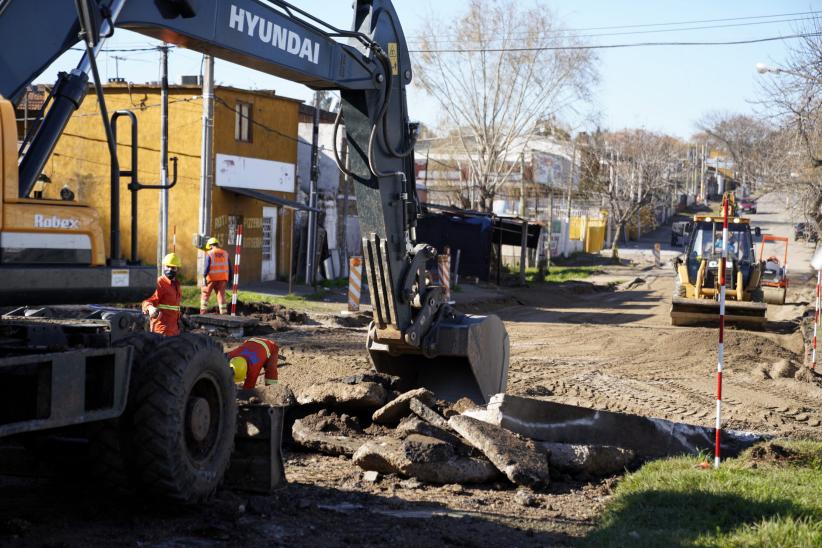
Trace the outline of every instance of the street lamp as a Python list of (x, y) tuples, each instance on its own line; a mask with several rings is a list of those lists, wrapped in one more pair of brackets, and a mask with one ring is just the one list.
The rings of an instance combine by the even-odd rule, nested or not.
[(774, 73), (778, 73), (782, 72), (782, 69), (771, 67), (763, 63), (757, 63), (755, 66), (756, 70), (759, 74)]
[(772, 67), (762, 63), (758, 63), (755, 65), (756, 71), (760, 74), (765, 74), (769, 73), (778, 74), (789, 74), (805, 80), (817, 83), (822, 84), (822, 79), (815, 77), (811, 75), (779, 67)]

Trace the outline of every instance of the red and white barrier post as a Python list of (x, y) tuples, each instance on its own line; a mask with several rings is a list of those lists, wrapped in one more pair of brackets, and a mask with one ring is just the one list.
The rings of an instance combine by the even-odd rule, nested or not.
[(820, 316), (820, 301), (822, 281), (822, 270), (817, 270), (817, 278), (815, 296), (815, 307), (814, 326), (812, 344), (812, 362), (811, 369), (815, 371), (817, 360), (817, 334)]
[(361, 297), (362, 279), (362, 261), (361, 257), (351, 257), (349, 260), (349, 273), (348, 296), (348, 312), (355, 312), (359, 311)]
[(720, 461), (721, 421), (722, 383), (722, 374), (724, 366), (724, 337), (725, 315), (726, 291), (726, 278), (725, 273), (727, 257), (728, 243), (728, 197), (723, 197), (723, 220), (722, 243), (721, 257), (719, 263), (720, 307), (717, 373), (716, 408), (715, 437), (715, 448), (714, 467), (719, 469)]
[(232, 305), (231, 316), (236, 316), (236, 312), (238, 292), (239, 275), (241, 259), (242, 240), (243, 232), (243, 225), (239, 224), (237, 230), (235, 252), (235, 260), (233, 276), (232, 297)]

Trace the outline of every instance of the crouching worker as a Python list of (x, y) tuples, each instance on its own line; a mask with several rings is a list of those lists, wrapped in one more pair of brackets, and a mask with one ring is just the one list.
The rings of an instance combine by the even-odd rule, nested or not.
[(165, 256), (162, 265), (164, 274), (157, 279), (157, 286), (154, 294), (142, 303), (142, 311), (150, 317), (150, 331), (165, 336), (176, 336), (180, 334), (180, 315), (181, 293), (180, 283), (177, 277), (178, 270), (181, 266), (181, 261), (176, 254), (172, 253)]
[(265, 369), (265, 385), (277, 384), (277, 372), (279, 347), (275, 342), (268, 339), (252, 337), (235, 349), (227, 353), (232, 368), (234, 372), (236, 383), (244, 379), (243, 389), (248, 390), (254, 388), (261, 370)]

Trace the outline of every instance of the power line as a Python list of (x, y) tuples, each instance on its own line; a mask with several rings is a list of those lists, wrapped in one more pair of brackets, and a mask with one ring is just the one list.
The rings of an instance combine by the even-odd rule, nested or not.
[[(798, 12), (756, 16), (695, 20), (672, 22), (622, 25), (575, 28), (567, 28), (545, 31), (544, 34), (573, 33), (606, 30), (621, 30), (637, 28), (696, 24), (713, 23), (723, 23), (733, 21), (740, 21), (756, 19), (768, 19), (799, 16), (814, 15), (822, 13), (822, 11), (809, 11), (805, 12)], [(520, 36), (527, 36), (528, 32), (516, 33)], [(420, 42), (412, 40), (410, 43), (415, 43)]]
[[(562, 34), (567, 33), (563, 37), (571, 39), (639, 35), (655, 33), (666, 33), (699, 30), (708, 30), (734, 28), (753, 26), (766, 24), (787, 23), (813, 20), (816, 18), (805, 18), (783, 19), (778, 20), (718, 25), (675, 28), (620, 32), (585, 34), (574, 34), (570, 31), (561, 30), (553, 31), (556, 34)], [(547, 38), (549, 37), (540, 33), (519, 38), (511, 36), (490, 39), (486, 42), (492, 43), (497, 42), (513, 42), (532, 41)], [(444, 44), (457, 44), (466, 42), (463, 40), (451, 39), (453, 40), (434, 40), (433, 43), (437, 45)], [(413, 43), (421, 43), (419, 40)]]
[(579, 45), (509, 48), (461, 48), (443, 49), (409, 50), (410, 53), (479, 53), (512, 52), (550, 51), (571, 50), (608, 49), (640, 47), (675, 46), (714, 46), (737, 45), (777, 41), (799, 38), (808, 38), (822, 35), (822, 33), (805, 33), (781, 36), (776, 36), (754, 39), (730, 41), (680, 42), (645, 42), (596, 45)]

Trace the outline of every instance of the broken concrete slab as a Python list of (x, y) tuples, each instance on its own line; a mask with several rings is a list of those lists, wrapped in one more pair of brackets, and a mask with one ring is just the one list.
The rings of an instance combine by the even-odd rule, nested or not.
[(544, 451), (536, 447), (532, 442), (523, 440), (512, 433), (498, 426), (491, 424), (463, 415), (456, 415), (449, 418), (449, 425), (473, 446), (479, 450), (513, 483), (534, 488), (541, 488), (547, 486), (550, 480), (549, 466), (547, 456)]
[(451, 430), (446, 420), (427, 404), (416, 398), (412, 398), (409, 404), (410, 410), (420, 418), (423, 420), (440, 429), (446, 431)]
[(441, 484), (460, 483), (482, 483), (493, 481), (499, 477), (499, 473), (491, 463), (483, 459), (457, 456), (453, 447), (440, 440), (416, 434), (411, 434), (403, 440), (387, 437), (367, 442), (357, 450), (353, 458), (353, 462), (365, 470), (372, 470), (384, 474), (395, 473), (429, 483)]
[[(400, 422), (395, 431), (401, 437), (406, 437), (412, 434), (418, 434), (438, 439), (452, 445), (458, 449), (469, 449), (459, 438), (448, 430), (444, 430), (414, 416), (412, 417), (407, 417)], [(467, 454), (470, 450), (468, 451), (462, 451)]]
[(551, 468), (574, 475), (585, 475), (593, 477), (604, 477), (623, 472), (636, 458), (635, 452), (631, 450), (612, 446), (568, 444), (547, 442), (540, 442), (536, 445), (548, 451), (549, 464)]
[(411, 413), (410, 404), (410, 400), (416, 399), (429, 405), (433, 405), (435, 398), (432, 392), (425, 388), (418, 388), (402, 394), (390, 401), (382, 407), (374, 412), (372, 419), (375, 423), (386, 425), (395, 424)]
[(371, 382), (363, 382), (355, 384), (348, 384), (337, 381), (331, 381), (314, 385), (304, 389), (296, 395), (297, 402), (302, 405), (316, 405), (339, 411), (356, 412), (363, 412), (376, 409), (384, 405), (388, 394), (382, 385)]
[[(486, 409), (468, 410), (464, 414), (536, 440), (559, 443), (609, 445), (633, 450), (642, 459), (657, 458), (685, 454), (697, 454), (701, 451), (712, 450), (714, 443), (714, 429), (660, 419), (593, 409), (504, 394), (498, 394), (492, 397)], [(723, 429), (722, 436), (722, 453), (733, 457), (763, 438), (759, 435)]]
[(304, 419), (297, 419), (292, 426), (292, 437), (297, 445), (306, 449), (330, 455), (339, 455), (352, 456), (360, 446), (364, 443), (364, 439), (341, 434), (318, 431), (308, 426), (304, 423)]

